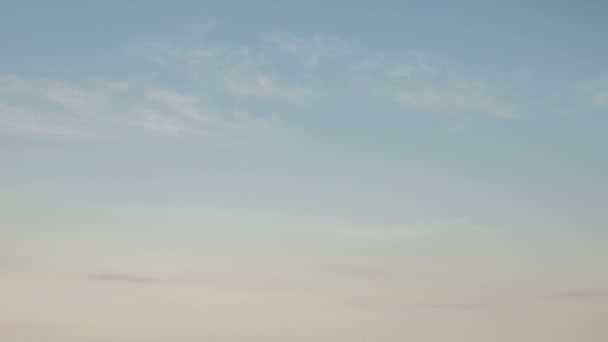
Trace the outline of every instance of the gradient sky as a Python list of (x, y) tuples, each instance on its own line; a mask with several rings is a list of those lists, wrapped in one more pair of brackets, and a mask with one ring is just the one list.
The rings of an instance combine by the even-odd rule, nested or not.
[(314, 1), (2, 1), (0, 14), (0, 340), (8, 342), (163, 342), (167, 341), (274, 342), (444, 342), (603, 342), (608, 340), (608, 56), (608, 4), (604, 1)]

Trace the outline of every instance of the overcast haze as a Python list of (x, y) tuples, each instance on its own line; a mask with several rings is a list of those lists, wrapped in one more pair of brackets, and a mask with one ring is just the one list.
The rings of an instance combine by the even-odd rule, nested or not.
[(8, 342), (159, 342), (163, 341), (476, 342), (603, 342), (608, 340), (608, 157), (608, 5), (603, 1), (302, 1), (295, 3), (276, 1), (3, 1), (0, 11), (0, 340)]

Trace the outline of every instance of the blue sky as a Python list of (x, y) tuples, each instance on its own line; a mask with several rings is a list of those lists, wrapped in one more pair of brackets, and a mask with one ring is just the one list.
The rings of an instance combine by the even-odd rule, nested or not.
[(607, 6), (601, 1), (482, 2), (476, 1), (277, 2), (132, 2), (25, 1), (0, 4), (0, 176), (0, 292), (8, 304), (0, 308), (0, 338), (13, 341), (163, 341), (168, 339), (238, 341), (513, 341), (604, 341), (607, 335), (608, 237), (606, 230), (608, 89)]

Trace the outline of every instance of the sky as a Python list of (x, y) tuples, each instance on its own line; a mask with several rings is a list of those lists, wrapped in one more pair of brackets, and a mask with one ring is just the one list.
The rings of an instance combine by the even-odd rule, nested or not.
[(250, 342), (347, 341), (486, 342), (531, 341), (541, 342), (608, 341), (608, 161), (606, 150), (608, 143), (608, 4), (603, 1), (297, 1), (57, 1), (2, 1), (0, 11), (0, 340), (10, 342), (134, 342), (189, 341)]

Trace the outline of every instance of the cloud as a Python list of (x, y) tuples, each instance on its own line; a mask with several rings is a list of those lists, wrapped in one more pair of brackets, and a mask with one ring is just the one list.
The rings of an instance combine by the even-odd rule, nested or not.
[(405, 223), (388, 225), (368, 226), (353, 224), (342, 223), (326, 224), (318, 224), (306, 225), (304, 229), (315, 232), (319, 232), (352, 239), (373, 240), (384, 240), (391, 241), (397, 239), (405, 239), (418, 238), (430, 235), (458, 232), (468, 232), (477, 228), (467, 215), (444, 222), (432, 222), (423, 224)]
[(228, 97), (241, 102), (254, 99), (272, 101), (293, 102), (297, 103), (309, 100), (315, 96), (313, 90), (309, 85), (299, 80), (297, 73), (283, 71), (286, 60), (266, 45), (252, 47), (243, 45), (237, 46), (226, 43), (213, 42), (209, 41), (196, 44), (173, 44), (165, 42), (156, 42), (140, 44), (132, 48), (132, 53), (147, 60), (169, 72), (178, 74), (187, 79), (195, 86), (223, 97)]
[(368, 309), (372, 308), (381, 309), (399, 310), (410, 309), (419, 309), (437, 311), (489, 311), (508, 310), (513, 308), (496, 303), (474, 302), (439, 301), (435, 302), (431, 301), (426, 302), (413, 300), (406, 300), (396, 295), (379, 295), (377, 294), (372, 296), (368, 295), (362, 295), (351, 297), (346, 300), (342, 300), (342, 304)]
[(77, 137), (89, 136), (89, 133), (81, 125), (82, 120), (93, 115), (97, 108), (101, 106), (104, 100), (102, 94), (92, 90), (82, 88), (70, 82), (43, 78), (29, 78), (12, 75), (0, 75), (0, 127), (14, 131), (32, 134)]
[[(406, 59), (368, 51), (354, 41), (324, 36), (302, 37), (283, 32), (266, 35), (255, 44), (237, 44), (209, 39), (198, 41), (160, 41), (137, 44), (130, 51), (141, 63), (146, 73), (136, 73), (117, 78), (88, 77), (73, 80), (0, 74), (0, 130), (38, 135), (73, 137), (99, 137), (136, 132), (169, 137), (178, 137), (187, 135), (237, 137), (267, 133), (281, 125), (289, 115), (314, 115), (338, 103), (360, 103), (395, 104), (403, 108), (413, 109), (412, 113), (440, 113), (485, 115), (503, 118), (515, 118), (520, 114), (507, 101), (503, 87), (422, 54)], [(606, 96), (599, 93), (593, 97), (598, 104), (606, 103)]]
[(520, 115), (519, 111), (506, 100), (506, 90), (499, 85), (470, 74), (428, 55), (418, 53), (406, 59), (369, 51), (360, 47), (356, 41), (324, 36), (301, 37), (285, 32), (276, 32), (265, 36), (257, 45), (238, 45), (209, 41), (193, 44), (158, 42), (138, 45), (133, 52), (160, 66), (187, 76), (196, 84), (208, 89), (212, 88), (234, 96), (237, 101), (254, 98), (298, 104), (309, 103), (321, 99), (332, 101), (345, 101), (374, 100), (395, 103), (401, 106), (427, 112), (452, 113), (470, 113), (505, 118), (514, 118)]
[(418, 55), (412, 61), (384, 66), (377, 93), (389, 99), (402, 106), (431, 112), (448, 113), (458, 113), (467, 112), (505, 118), (515, 118), (519, 116), (518, 112), (501, 97), (501, 91), (496, 85), (492, 86), (486, 81), (469, 75), (443, 63), (437, 62), (424, 55)]
[(41, 117), (40, 113), (30, 108), (0, 103), (0, 127), (6, 130), (22, 134), (69, 137), (89, 137), (89, 133), (79, 127), (72, 125), (70, 127), (69, 122), (52, 122), (57, 120), (50, 120), (47, 118)]
[(86, 276), (87, 279), (99, 281), (119, 282), (136, 283), (154, 283), (159, 281), (158, 279), (129, 274), (109, 273), (104, 273), (100, 274), (95, 274)]
[(0, 78), (0, 90), (3, 95), (13, 95), (17, 96), (26, 94), (38, 99), (60, 107), (81, 111), (82, 112), (91, 110), (103, 102), (103, 94), (85, 89), (67, 81), (42, 78), (30, 78), (20, 77), (13, 75), (2, 75)]
[(337, 37), (327, 37), (318, 35), (311, 38), (306, 38), (298, 37), (286, 32), (276, 32), (267, 36), (266, 39), (269, 42), (281, 52), (291, 55), (298, 60), (304, 65), (308, 67), (314, 67), (326, 62), (336, 60), (342, 57), (347, 57), (359, 51), (356, 42), (352, 41), (348, 41)]
[(597, 289), (593, 290), (581, 290), (565, 292), (557, 293), (549, 295), (536, 297), (535, 300), (562, 300), (575, 299), (590, 299), (602, 297), (608, 297), (608, 290), (604, 289)]
[(424, 309), (448, 311), (476, 311), (481, 310), (485, 311), (490, 310), (530, 310), (530, 305), (536, 306), (546, 301), (579, 300), (595, 300), (608, 297), (608, 290), (599, 289), (601, 290), (584, 290), (565, 292), (542, 296), (515, 299), (495, 298), (492, 300), (489, 299), (457, 302), (445, 302), (440, 301), (434, 302), (431, 301), (427, 302), (405, 301), (391, 296), (360, 296), (350, 300), (351, 304), (362, 306), (366, 306), (390, 308), (398, 309), (412, 307)]
[(598, 78), (597, 79), (579, 83), (577, 88), (582, 91), (585, 101), (594, 106), (604, 109), (608, 109), (608, 75), (604, 75)]
[(208, 101), (204, 95), (196, 96), (190, 93), (181, 92), (158, 85), (153, 79), (106, 80), (91, 78), (81, 81), (52, 80), (43, 78), (24, 78), (13, 75), (0, 77), (0, 129), (22, 134), (71, 137), (101, 137), (114, 135), (121, 131), (133, 131), (155, 135), (174, 137), (185, 135), (208, 136), (222, 134), (229, 136), (236, 131), (241, 134), (245, 131), (252, 133), (270, 128), (278, 122), (275, 115), (247, 116), (237, 108), (223, 108)]
[(325, 230), (329, 233), (341, 236), (353, 238), (381, 240), (387, 239), (390, 240), (398, 238), (408, 238), (420, 236), (428, 234), (429, 232), (427, 228), (423, 226), (403, 226), (381, 227), (363, 227), (352, 225), (325, 225), (323, 226), (317, 227)]
[(147, 96), (158, 103), (167, 107), (167, 109), (175, 113), (196, 121), (208, 122), (212, 121), (211, 115), (202, 112), (198, 99), (193, 96), (186, 96), (167, 89), (152, 89), (147, 91)]

